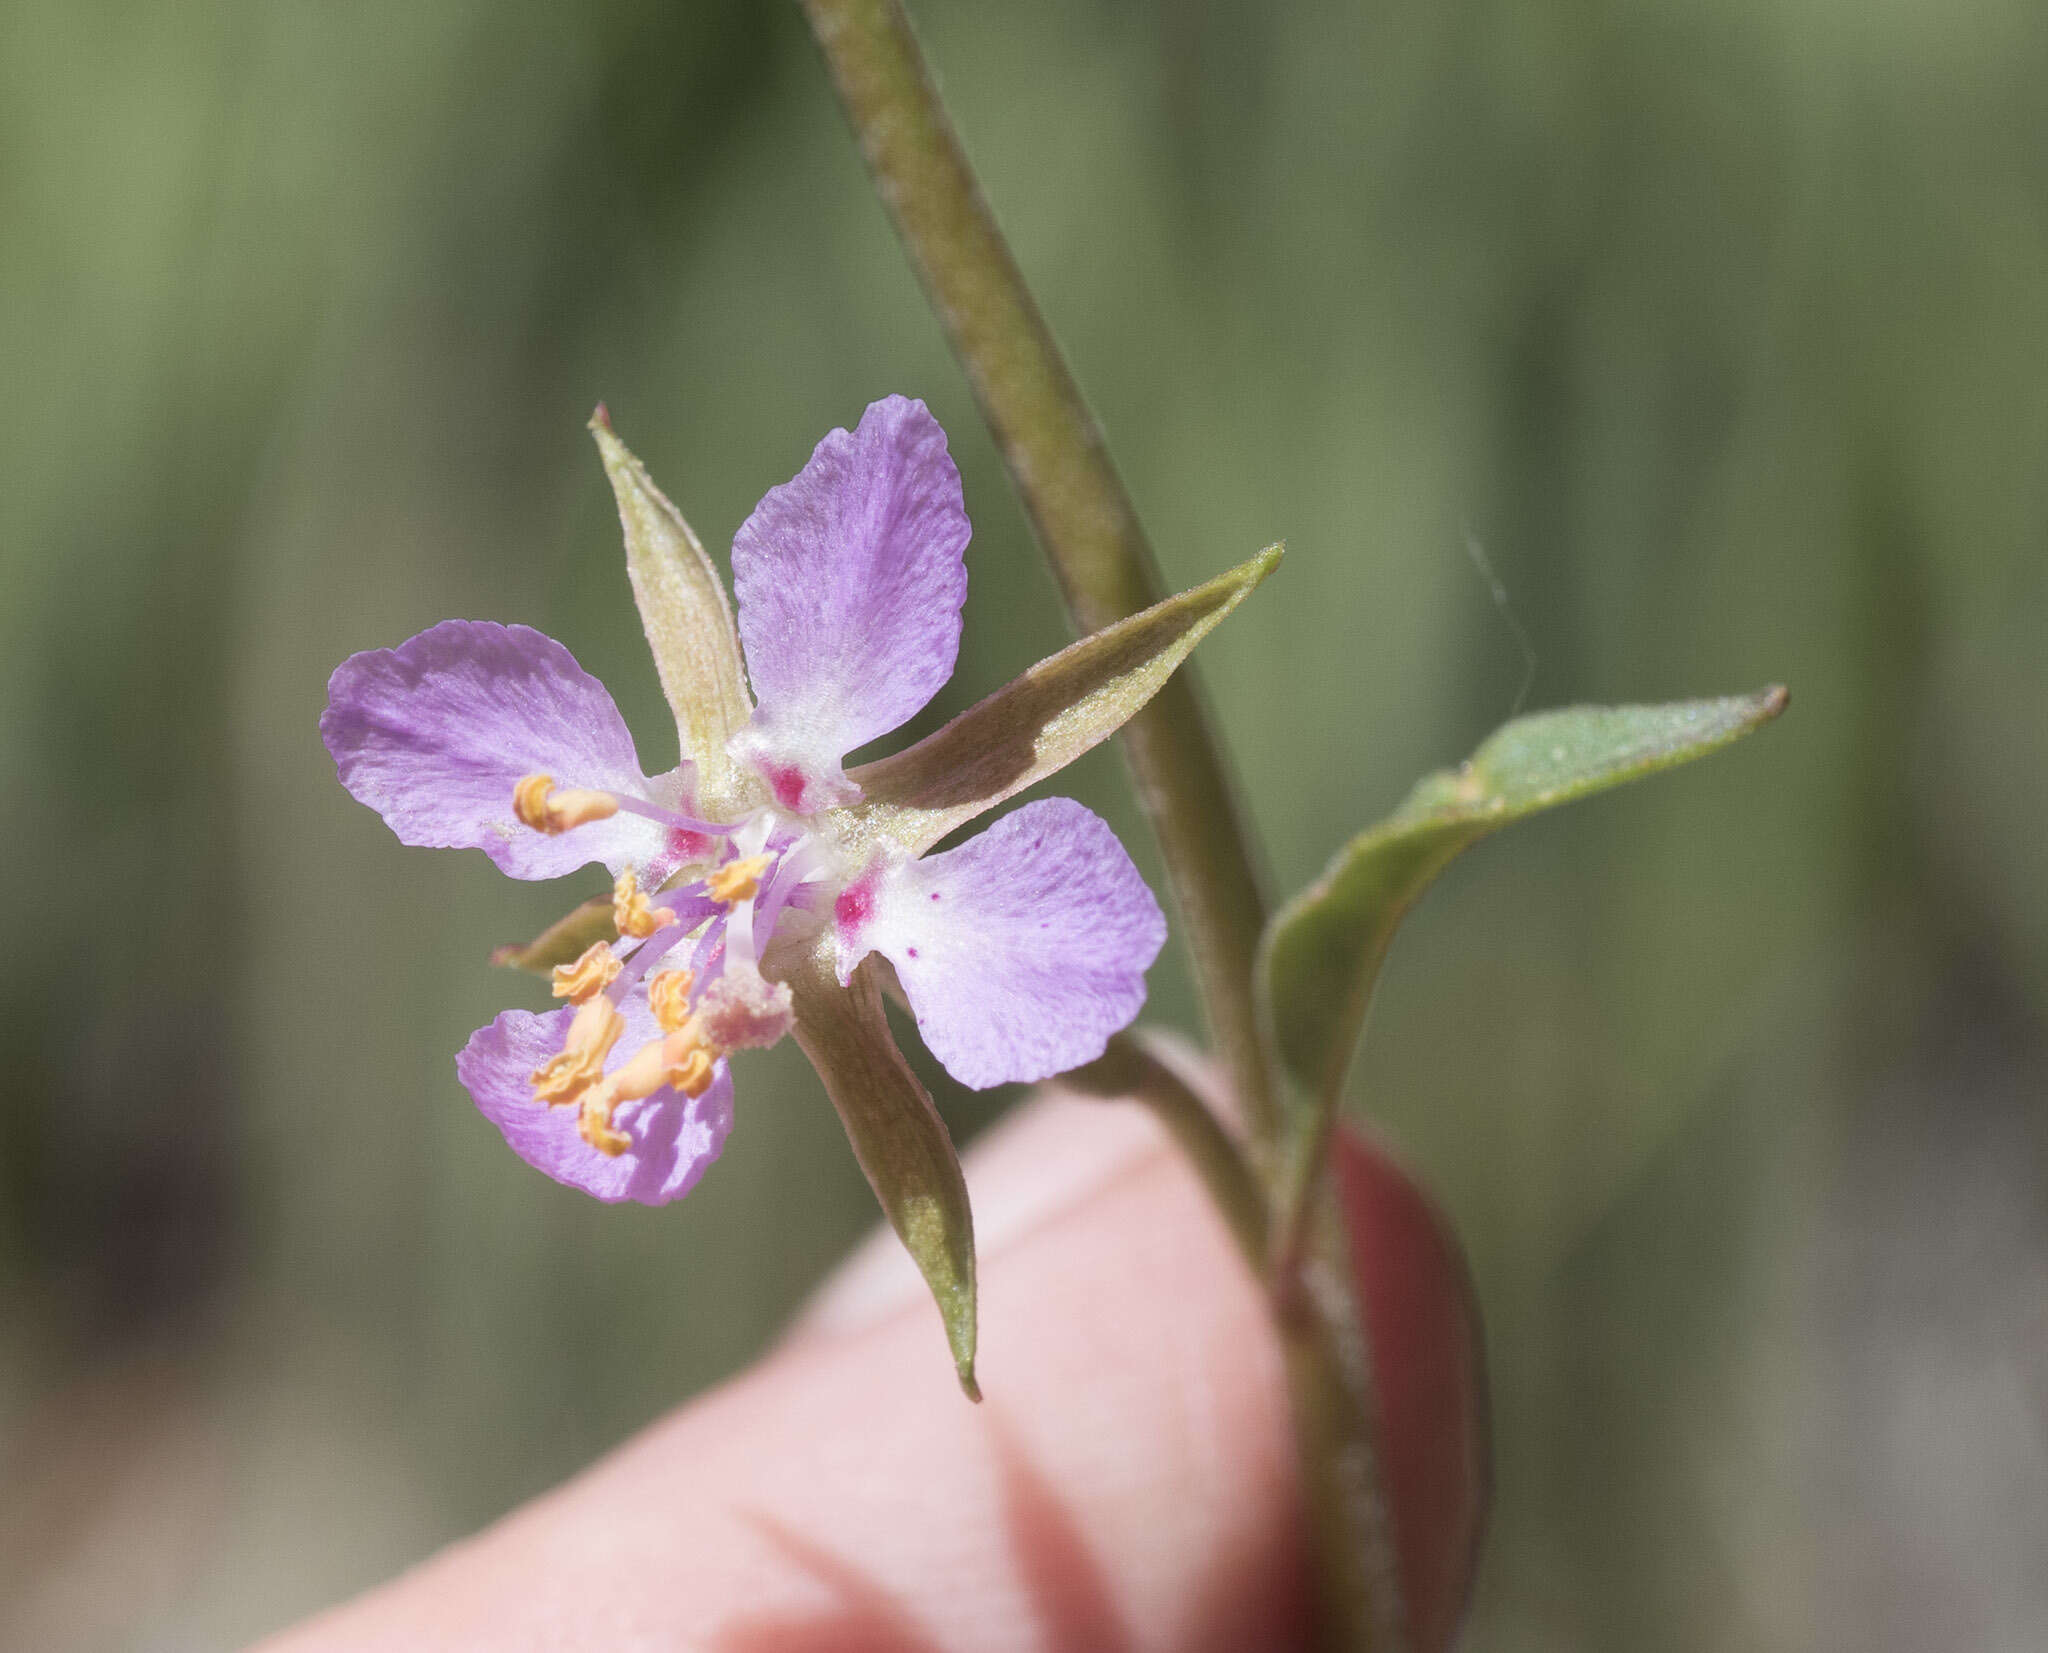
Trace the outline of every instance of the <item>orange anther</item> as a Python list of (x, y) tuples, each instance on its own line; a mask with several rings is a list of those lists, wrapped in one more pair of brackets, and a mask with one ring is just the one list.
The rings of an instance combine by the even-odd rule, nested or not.
[(705, 880), (707, 894), (716, 902), (729, 905), (752, 898), (759, 891), (758, 878), (772, 863), (773, 857), (763, 854), (728, 862), (708, 874)]
[(687, 969), (659, 971), (650, 979), (647, 990), (649, 1006), (665, 1033), (680, 1032), (688, 1021), (691, 1013), (690, 996), (694, 983), (693, 973)]
[(579, 1006), (568, 1030), (563, 1049), (530, 1075), (536, 1100), (553, 1106), (575, 1101), (603, 1077), (603, 1060), (625, 1030), (625, 1019), (609, 1001), (600, 995)]
[(552, 777), (542, 772), (523, 777), (515, 786), (513, 797), (514, 813), (521, 822), (532, 829), (551, 835), (615, 815), (619, 809), (616, 799), (606, 792), (584, 789), (555, 790)]
[(636, 872), (630, 867), (619, 875), (614, 887), (613, 902), (615, 926), (621, 935), (643, 939), (676, 922), (674, 909), (652, 907), (647, 897), (639, 892)]
[(593, 944), (571, 964), (554, 967), (551, 974), (553, 995), (581, 1005), (609, 986), (619, 975), (623, 965), (607, 943), (601, 941)]

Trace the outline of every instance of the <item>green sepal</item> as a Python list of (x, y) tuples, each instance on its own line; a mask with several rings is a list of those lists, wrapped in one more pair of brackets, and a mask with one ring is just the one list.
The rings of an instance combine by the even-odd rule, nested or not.
[(613, 431), (602, 405), (589, 421), (618, 504), (632, 589), (663, 688), (676, 720), (682, 756), (694, 765), (696, 801), (715, 809), (734, 803), (743, 786), (725, 747), (729, 737), (747, 724), (752, 711), (731, 607), (720, 575), (690, 526)]
[(888, 1028), (876, 973), (870, 960), (855, 971), (846, 988), (837, 982), (824, 948), (807, 957), (788, 978), (795, 1006), (795, 1036), (822, 1080), (883, 1211), (925, 1279), (940, 1312), (962, 1390), (971, 1401), (982, 1398), (974, 1371), (977, 1335), (977, 1303), (973, 1227), (965, 1182), (951, 1138), (929, 1095), (907, 1065)]
[(1183, 660), (1279, 563), (1284, 547), (1275, 544), (1223, 574), (1087, 636), (1039, 663), (906, 751), (849, 771), (864, 797), (848, 811), (873, 829), (918, 854), (968, 821), (1070, 763), (1113, 733), (1159, 691)]
[(1313, 1135), (1336, 1106), (1381, 966), (1395, 932), (1409, 908), (1460, 851), (1498, 828), (1523, 817), (1709, 754), (1774, 719), (1787, 705), (1787, 691), (1775, 686), (1752, 695), (1647, 706), (1565, 708), (1522, 717), (1497, 730), (1463, 765), (1424, 778), (1395, 813), (1346, 844), (1319, 879), (1282, 906), (1265, 929), (1257, 966), (1258, 995), (1270, 1046), (1297, 1102), (1311, 1111)]
[(504, 944), (491, 952), (490, 963), (547, 978), (555, 966), (571, 963), (593, 944), (617, 940), (612, 899), (608, 895), (583, 902), (549, 926), (529, 944)]

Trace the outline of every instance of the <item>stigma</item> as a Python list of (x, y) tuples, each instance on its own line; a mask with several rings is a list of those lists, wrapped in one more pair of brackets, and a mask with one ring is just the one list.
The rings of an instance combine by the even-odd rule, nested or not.
[[(613, 918), (622, 950), (600, 941), (552, 972), (554, 995), (575, 1006), (559, 1052), (531, 1073), (534, 1101), (552, 1107), (575, 1107), (577, 1133), (591, 1149), (613, 1158), (635, 1150), (633, 1112), (621, 1123), (617, 1110), (671, 1092), (688, 1099), (703, 1098), (718, 1080), (720, 1064), (736, 1050), (771, 1046), (790, 1032), (794, 1017), (789, 986), (761, 976), (753, 944), (754, 904), (783, 877), (776, 853), (765, 850), (770, 828), (765, 815), (737, 832), (734, 857), (679, 893), (692, 904), (700, 894), (726, 911), (713, 914), (699, 944), (697, 968), (657, 967), (644, 980), (645, 1003), (659, 1032), (606, 1068), (628, 1025), (621, 998), (665, 945), (657, 942), (635, 955), (631, 946), (679, 926), (675, 907), (654, 905), (631, 866), (619, 874), (613, 888)], [(553, 792), (549, 776), (535, 775), (521, 781), (516, 802), (521, 819), (543, 831), (578, 814), (584, 794)], [(785, 890), (768, 915), (770, 927), (790, 898)], [(816, 875), (801, 861), (793, 874), (798, 884)]]
[(524, 776), (513, 788), (513, 806), (515, 815), (522, 824), (548, 835), (557, 835), (578, 826), (609, 818), (618, 812), (618, 802), (610, 793), (586, 789), (555, 789), (553, 778), (544, 772)]

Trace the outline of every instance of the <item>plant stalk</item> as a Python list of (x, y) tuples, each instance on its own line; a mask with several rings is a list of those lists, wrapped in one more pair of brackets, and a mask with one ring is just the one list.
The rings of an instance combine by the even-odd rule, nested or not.
[[(801, 0), (869, 169), (989, 425), (1079, 631), (1093, 631), (1137, 612), (1166, 595), (1148, 543), (1093, 416), (1034, 301), (949, 122), (900, 0)], [(1253, 1014), (1253, 959), (1266, 914), (1241, 813), (1207, 710), (1185, 665), (1121, 734), (1138, 795), (1160, 842), (1212, 1037), (1232, 1079), (1261, 1158), (1270, 1155), (1278, 1116)]]
[(1237, 1143), (1204, 1099), (1194, 1092), (1154, 1050), (1152, 1041), (1143, 1031), (1113, 1036), (1102, 1058), (1060, 1076), (1059, 1084), (1094, 1098), (1135, 1101), (1149, 1109), (1168, 1131), (1196, 1171), (1254, 1274), (1263, 1276), (1268, 1246), (1268, 1215), (1263, 1189)]
[[(801, 0), (869, 169), (997, 443), (1078, 629), (1089, 632), (1140, 611), (1165, 595), (1151, 551), (1101, 433), (1029, 291), (951, 126), (900, 0)], [(1140, 799), (1160, 842), (1210, 1031), (1244, 1111), (1258, 1174), (1194, 1094), (1144, 1073), (1130, 1090), (1168, 1122), (1257, 1270), (1268, 1245), (1270, 1186), (1281, 1152), (1279, 1109), (1257, 1022), (1253, 964), (1266, 913), (1242, 816), (1208, 712), (1185, 665), (1121, 733)], [(1352, 1653), (1402, 1653), (1403, 1638), (1376, 1434), (1371, 1367), (1334, 1198), (1318, 1178), (1299, 1272), (1268, 1284), (1288, 1367), (1294, 1424), (1312, 1530), (1322, 1645)]]

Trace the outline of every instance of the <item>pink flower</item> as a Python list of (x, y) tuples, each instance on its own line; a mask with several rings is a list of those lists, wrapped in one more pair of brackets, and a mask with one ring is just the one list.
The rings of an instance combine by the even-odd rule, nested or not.
[(554, 970), (557, 1011), (509, 1010), (474, 1035), (456, 1061), (464, 1085), (519, 1155), (551, 1177), (605, 1199), (663, 1203), (688, 1191), (719, 1152), (732, 1122), (731, 1053), (794, 1033), (818, 1067), (899, 1230), (918, 1181), (945, 1180), (951, 1143), (889, 1037), (878, 992), (899, 984), (929, 1048), (956, 1077), (975, 1087), (1043, 1078), (1092, 1059), (1137, 1013), (1166, 928), (1157, 903), (1107, 825), (1077, 802), (1059, 797), (1028, 804), (955, 849), (930, 854), (937, 839), (1079, 755), (1118, 726), (1272, 564), (1268, 556), (1064, 651), (905, 753), (848, 772), (845, 756), (914, 717), (949, 679), (958, 653), (970, 526), (944, 433), (921, 402), (895, 396), (870, 406), (855, 431), (831, 431), (796, 478), (768, 493), (734, 539), (737, 632), (715, 571), (682, 520), (600, 418), (593, 423), (619, 498), (631, 576), (684, 746), (680, 765), (650, 777), (609, 694), (559, 643), (527, 627), (447, 620), (399, 646), (352, 656), (333, 674), (321, 729), (344, 786), (412, 845), (478, 847), (517, 879), (555, 878), (597, 861), (614, 874), (613, 932)]

